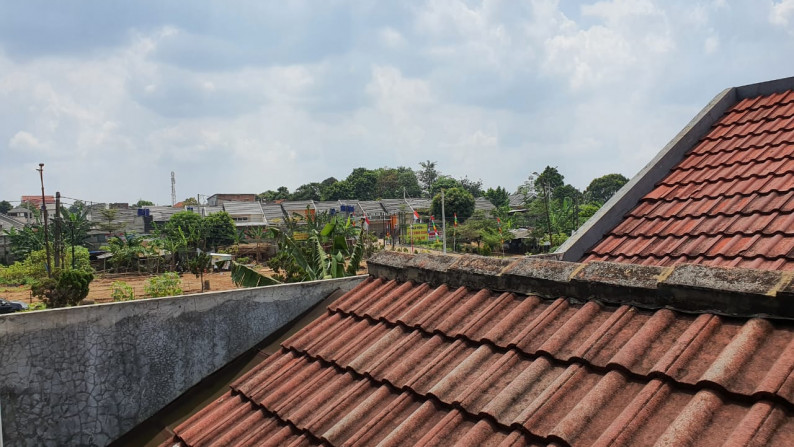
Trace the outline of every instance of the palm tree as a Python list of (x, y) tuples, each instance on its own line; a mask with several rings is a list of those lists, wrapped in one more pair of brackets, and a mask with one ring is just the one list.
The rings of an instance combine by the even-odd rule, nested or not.
[(65, 207), (61, 207), (61, 212), (59, 218), (64, 231), (64, 238), (67, 243), (71, 245), (72, 253), (72, 268), (75, 269), (75, 246), (79, 245), (83, 247), (88, 237), (88, 233), (92, 228), (93, 224), (88, 220), (87, 216), (89, 209), (84, 207), (78, 208), (75, 212), (71, 212)]

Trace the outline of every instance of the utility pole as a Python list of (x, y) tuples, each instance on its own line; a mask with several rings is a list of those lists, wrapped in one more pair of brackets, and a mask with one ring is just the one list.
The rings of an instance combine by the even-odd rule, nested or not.
[(56, 192), (55, 208), (56, 206), (54, 224), (55, 225), (54, 232), (53, 250), (54, 266), (57, 270), (61, 265), (62, 249), (61, 243), (62, 239), (61, 226), (61, 222), (59, 218), (60, 214), (60, 198), (61, 200), (60, 192)]
[(446, 254), (447, 252), (446, 236), (445, 215), (445, 198), (444, 189), (441, 190), (442, 208), (442, 221), (443, 243), (443, 253)]
[(52, 277), (50, 258), (49, 238), (48, 233), (48, 220), (45, 199), (44, 187), (43, 178), (43, 173), (44, 163), (39, 163), (39, 167), (37, 170), (40, 174), (41, 188), (42, 196), (42, 213), (44, 224), (44, 236), (45, 242), (46, 260), (46, 264), (48, 277)]

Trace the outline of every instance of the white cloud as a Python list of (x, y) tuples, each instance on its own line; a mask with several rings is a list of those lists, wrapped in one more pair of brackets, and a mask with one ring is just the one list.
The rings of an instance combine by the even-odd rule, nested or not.
[(772, 2), (769, 15), (769, 22), (774, 25), (787, 26), (794, 13), (794, 0), (782, 0), (779, 2)]
[(42, 143), (33, 135), (28, 132), (24, 131), (19, 131), (9, 140), (8, 145), (10, 148), (22, 151), (27, 150), (34, 149), (40, 149), (44, 147)]
[[(555, 0), (507, 1), (430, 0), (387, 5), (362, 3), (350, 8), (334, 2), (318, 13), (308, 7), (292, 6), (274, 23), (274, 9), (261, 5), (246, 10), (245, 21), (231, 21), (221, 10), (208, 28), (205, 18), (188, 14), (136, 22), (114, 32), (113, 45), (96, 46), (80, 40), (79, 51), (43, 48), (24, 56), (0, 31), (0, 142), (0, 171), (4, 193), (14, 196), (36, 190), (35, 176), (28, 175), (40, 160), (46, 163), (48, 183), (70, 196), (99, 201), (147, 200), (170, 202), (170, 171), (176, 171), (179, 196), (234, 190), (255, 192), (346, 175), (355, 167), (406, 166), (417, 168), (419, 160), (438, 160), (442, 173), (483, 180), (485, 186), (515, 188), (531, 172), (556, 164), (570, 182), (583, 188), (593, 177), (613, 171), (632, 176), (721, 88), (791, 75), (794, 63), (778, 56), (794, 51), (785, 26), (791, 19), (794, 0), (784, 0), (762, 10), (754, 0), (708, 2), (623, 0), (576, 3)], [(76, 24), (90, 17), (75, 13)], [(265, 24), (277, 30), (262, 35)]]

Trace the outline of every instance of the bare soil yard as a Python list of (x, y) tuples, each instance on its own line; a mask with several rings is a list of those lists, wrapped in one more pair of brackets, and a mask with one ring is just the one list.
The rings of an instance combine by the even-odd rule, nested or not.
[[(99, 303), (112, 302), (111, 295), (113, 281), (123, 281), (133, 288), (136, 298), (145, 298), (145, 285), (154, 275), (122, 274), (115, 274), (101, 273), (95, 275), (94, 281), (92, 281), (87, 299)], [(13, 301), (20, 301), (25, 303), (38, 302), (37, 298), (32, 296), (29, 286), (10, 287), (6, 286), (0, 286), (0, 297)], [(236, 288), (231, 279), (229, 272), (204, 274), (204, 280), (210, 280), (210, 291), (227, 290)], [(188, 273), (180, 276), (182, 289), (184, 294), (201, 293), (201, 280), (192, 274)], [(269, 269), (261, 268), (257, 270), (265, 274), (273, 274)]]

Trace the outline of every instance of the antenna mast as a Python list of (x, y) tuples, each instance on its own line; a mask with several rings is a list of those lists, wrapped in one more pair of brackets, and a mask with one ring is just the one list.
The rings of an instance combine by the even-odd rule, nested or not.
[(175, 181), (175, 174), (172, 170), (171, 173), (171, 193), (172, 205), (173, 207), (176, 203)]

